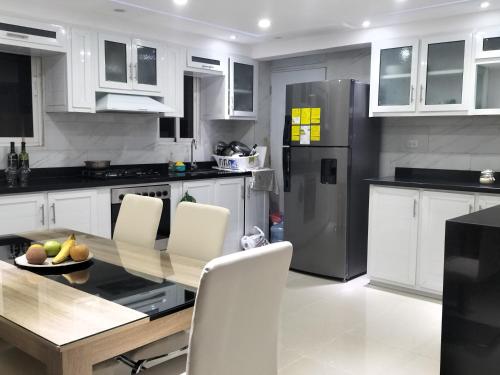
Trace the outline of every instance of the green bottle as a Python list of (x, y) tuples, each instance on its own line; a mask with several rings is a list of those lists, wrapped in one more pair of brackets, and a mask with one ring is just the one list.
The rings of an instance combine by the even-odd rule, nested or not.
[(26, 151), (26, 144), (25, 142), (21, 142), (21, 151), (19, 155), (19, 167), (22, 168), (29, 168), (29, 155)]

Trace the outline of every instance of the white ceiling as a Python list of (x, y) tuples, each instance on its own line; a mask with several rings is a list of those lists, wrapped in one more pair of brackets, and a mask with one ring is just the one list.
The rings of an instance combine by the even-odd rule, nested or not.
[[(372, 27), (387, 26), (391, 25), (484, 11), (480, 9), (481, 0), (246, 0), (188, 0), (187, 6), (179, 7), (170, 0), (37, 0), (48, 6), (88, 15), (97, 14), (101, 16), (113, 17), (113, 21), (132, 22), (141, 25), (155, 25), (159, 28), (181, 30), (229, 41), (229, 35), (236, 35), (236, 42), (254, 44), (277, 39), (287, 39), (295, 37), (344, 30), (360, 29), (363, 21), (369, 19)], [(268, 30), (262, 31), (257, 25), (258, 20), (264, 17), (271, 19), (272, 25)], [(490, 0), (491, 5), (487, 10), (500, 9), (500, 0)], [(125, 9), (124, 13), (114, 12), (116, 8)]]

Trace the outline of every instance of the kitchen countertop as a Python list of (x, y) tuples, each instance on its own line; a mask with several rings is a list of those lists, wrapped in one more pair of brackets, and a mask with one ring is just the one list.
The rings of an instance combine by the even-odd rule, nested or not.
[(11, 188), (7, 186), (5, 179), (0, 176), (0, 195), (14, 194), (60, 190), (66, 190), (88, 188), (120, 186), (128, 186), (150, 184), (159, 184), (178, 181), (220, 178), (243, 177), (251, 176), (251, 172), (237, 172), (216, 170), (212, 168), (213, 164), (209, 163), (203, 164), (199, 163), (199, 169), (192, 172), (169, 172), (164, 165), (139, 165), (115, 166), (115, 168), (124, 167), (139, 167), (154, 168), (160, 172), (159, 176), (143, 177), (130, 177), (106, 179), (97, 179), (82, 177), (83, 168), (79, 167), (33, 169), (33, 171), (28, 186), (22, 187), (19, 186)]
[(480, 171), (474, 171), (447, 170), (437, 169), (400, 168), (399, 168), (395, 168), (395, 176), (387, 177), (370, 178), (365, 180), (371, 184), (378, 185), (407, 187), (418, 188), (436, 189), (460, 191), (467, 191), (487, 193), (493, 193), (500, 194), (500, 175), (494, 184), (479, 184)]

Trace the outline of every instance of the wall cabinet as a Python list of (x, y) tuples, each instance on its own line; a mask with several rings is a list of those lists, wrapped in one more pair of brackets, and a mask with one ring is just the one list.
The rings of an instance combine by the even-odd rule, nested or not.
[(99, 80), (99, 87), (103, 88), (125, 90), (133, 90), (151, 92), (161, 92), (161, 76), (160, 67), (164, 60), (163, 49), (158, 43), (137, 39), (131, 39), (124, 36), (100, 34), (99, 35), (99, 56), (98, 60)]
[(97, 55), (97, 34), (91, 31), (73, 28), (69, 37), (68, 54), (56, 54), (42, 57), (42, 67), (43, 71), (45, 107), (48, 112), (95, 112), (96, 65)]
[(0, 235), (28, 231), (61, 228), (71, 229), (110, 238), (110, 197), (109, 189), (93, 190), (81, 190), (31, 194), (0, 196)]
[(419, 194), (417, 190), (376, 187), (372, 187), (370, 195), (368, 257), (368, 273), (371, 278), (394, 283), (411, 287), (415, 285), (418, 220), (417, 215)]
[(229, 57), (224, 63), (223, 76), (208, 76), (201, 79), (200, 89), (201, 93), (201, 105), (202, 113), (205, 118), (213, 120), (218, 119), (229, 119), (252, 120), (256, 119), (257, 115), (258, 73), (258, 63), (251, 59), (240, 57)]
[(392, 285), (429, 294), (438, 295), (442, 294), (444, 259), (445, 226), (446, 220), (467, 214), (477, 210), (500, 205), (500, 196), (494, 195), (414, 189), (392, 187), (370, 186), (370, 206), (368, 240), (368, 273), (372, 282)]
[(439, 36), (421, 39), (403, 39), (374, 43), (372, 47), (370, 110), (372, 115), (387, 116), (400, 114), (406, 116), (410, 115), (443, 114), (466, 114), (470, 105), (470, 95), (469, 84), (471, 80), (471, 54), (472, 38), (471, 34), (458, 34), (449, 36)]

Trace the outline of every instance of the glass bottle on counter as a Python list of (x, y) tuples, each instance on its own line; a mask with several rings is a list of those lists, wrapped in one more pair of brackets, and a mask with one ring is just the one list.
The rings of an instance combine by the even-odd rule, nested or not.
[(14, 142), (10, 142), (10, 151), (8, 155), (8, 161), (7, 168), (12, 168), (17, 169), (18, 167), (18, 163), (19, 159), (17, 154), (15, 151), (15, 144)]
[(21, 186), (28, 186), (29, 176), (31, 172), (31, 171), (29, 167), (29, 155), (26, 150), (26, 143), (23, 141), (21, 144), (21, 151), (19, 155), (19, 168), (18, 170), (19, 182)]

